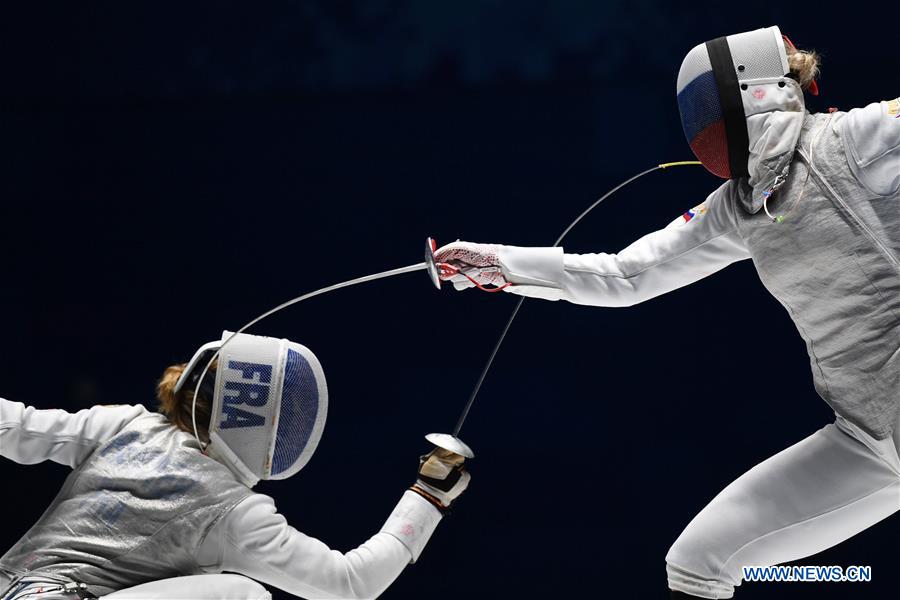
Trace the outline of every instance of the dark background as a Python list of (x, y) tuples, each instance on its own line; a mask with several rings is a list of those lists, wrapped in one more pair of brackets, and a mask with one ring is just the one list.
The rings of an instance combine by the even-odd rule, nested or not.
[[(153, 383), (167, 365), (189, 359), (197, 346), (293, 295), (352, 277), (417, 262), (425, 236), (545, 246), (592, 200), (629, 175), (660, 162), (692, 158), (680, 128), (674, 93), (676, 71), (689, 48), (712, 37), (778, 23), (798, 46), (823, 51), (822, 95), (809, 101), (809, 109), (850, 108), (897, 96), (896, 7), (885, 2), (834, 11), (807, 3), (631, 2), (434, 2), (401, 0), (254, 4), (127, 2), (3, 5), (0, 29), (3, 290), (2, 396), (39, 406), (76, 410), (97, 403), (154, 403)], [(385, 598), (526, 597), (666, 598), (664, 555), (683, 527), (719, 490), (750, 467), (826, 425), (833, 417), (813, 390), (805, 348), (787, 315), (763, 289), (749, 261), (692, 286), (624, 311), (527, 300), (461, 436), (476, 450), (471, 487), (420, 558), (385, 594)], [(419, 273), (340, 291), (279, 314), (253, 330), (302, 342), (319, 354), (330, 382), (331, 414), (316, 458), (289, 482), (261, 483), (294, 526), (346, 552), (375, 532), (413, 476), (425, 432), (450, 430), (516, 298), (436, 289)], [(564, 247), (572, 252), (615, 251), (703, 200), (720, 182), (698, 167), (652, 174), (614, 196), (572, 232)], [(899, 581), (900, 522), (893, 518), (802, 564), (872, 565), (872, 584), (744, 584), (741, 598), (892, 598)], [(1, 462), (6, 513), (0, 546), (7, 548), (38, 518), (66, 475), (58, 464), (23, 466)]]

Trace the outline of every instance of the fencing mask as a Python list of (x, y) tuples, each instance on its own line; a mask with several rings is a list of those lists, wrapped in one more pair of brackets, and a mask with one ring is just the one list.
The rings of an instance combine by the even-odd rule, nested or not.
[[(677, 77), (677, 98), (684, 132), (695, 155), (709, 171), (725, 179), (751, 176), (751, 185), (757, 183), (754, 178), (768, 179), (765, 173), (758, 174), (754, 171), (763, 162), (770, 171), (783, 171), (792, 156), (802, 125), (804, 110), (803, 95), (799, 84), (790, 77), (785, 40), (777, 26), (718, 38), (694, 47), (684, 59)], [(768, 118), (776, 111), (783, 114), (774, 121)]]
[(211, 371), (202, 380), (200, 393), (212, 398), (209, 432), (210, 442), (207, 448), (208, 454), (231, 467), (250, 488), (261, 479), (285, 479), (300, 470), (308, 461), (317, 447), (326, 420), (328, 398), (325, 378), (319, 361), (308, 348), (288, 340), (245, 334), (239, 334), (222, 346), (232, 335), (225, 331), (221, 340), (203, 345), (188, 364), (176, 385), (175, 391), (194, 388), (204, 368), (215, 353), (221, 349), (214, 379)]

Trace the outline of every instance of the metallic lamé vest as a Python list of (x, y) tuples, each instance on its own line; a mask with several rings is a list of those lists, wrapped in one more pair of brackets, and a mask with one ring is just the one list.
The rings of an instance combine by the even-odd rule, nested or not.
[[(840, 130), (845, 113), (835, 113), (830, 122), (827, 114), (807, 115), (787, 181), (768, 201), (771, 213), (784, 216), (783, 223), (773, 223), (762, 210), (752, 214), (743, 207), (749, 203), (750, 187), (745, 180), (732, 182), (728, 185), (739, 232), (749, 250), (763, 284), (789, 312), (808, 348), (816, 390), (835, 411), (877, 439), (889, 438), (900, 411), (900, 207), (900, 192), (888, 197), (873, 194), (854, 177), (848, 165)], [(816, 143), (810, 169), (811, 142), (823, 126)]]
[(175, 576), (202, 573), (195, 557), (199, 546), (211, 528), (226, 512), (253, 492), (237, 481), (226, 467), (202, 454), (192, 436), (173, 427), (161, 414), (146, 413), (131, 422), (113, 438), (102, 445), (68, 477), (56, 498), (38, 522), (0, 560), (0, 567), (9, 574), (58, 576), (87, 584), (92, 594), (101, 595), (146, 582)]

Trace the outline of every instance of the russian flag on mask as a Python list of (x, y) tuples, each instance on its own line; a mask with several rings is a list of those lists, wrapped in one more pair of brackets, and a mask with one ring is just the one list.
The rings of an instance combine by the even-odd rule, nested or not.
[(724, 178), (730, 178), (730, 172), (727, 141), (722, 109), (713, 71), (710, 68), (701, 72), (691, 79), (678, 91), (677, 99), (683, 127), (688, 142), (697, 158), (713, 173)]

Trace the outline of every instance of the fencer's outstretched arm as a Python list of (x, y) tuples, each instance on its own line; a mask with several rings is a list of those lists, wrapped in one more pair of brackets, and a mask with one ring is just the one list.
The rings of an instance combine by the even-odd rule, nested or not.
[[(530, 248), (489, 244), (475, 244), (457, 241), (436, 250), (435, 259), (457, 268), (460, 274), (446, 276), (458, 290), (478, 285), (505, 286), (504, 291), (525, 296), (600, 306), (630, 306), (692, 283), (750, 255), (736, 229), (736, 203), (729, 195), (736, 193), (735, 182), (730, 180), (713, 192), (705, 202), (661, 230), (648, 234), (616, 254), (565, 254), (561, 248)], [(900, 194), (900, 98), (851, 110), (838, 124), (847, 153), (850, 168), (859, 181), (878, 197)]]
[(470, 476), (464, 466), (464, 457), (437, 447), (421, 458), (416, 482), (402, 497), (378, 533), (360, 546), (347, 553), (331, 550), (325, 543), (297, 531), (277, 511), (271, 497), (256, 493), (243, 500), (217, 523), (202, 542), (198, 552), (198, 564), (210, 572), (230, 571), (249, 576), (304, 598), (375, 598), (389, 586), (406, 566), (417, 559), (440, 521), (443, 513), (468, 487)]
[(200, 563), (210, 570), (240, 573), (303, 598), (335, 598), (348, 599), (377, 597), (391, 584), (408, 564), (416, 559), (441, 519), (441, 512), (417, 494), (407, 490), (380, 532), (355, 549), (345, 553), (331, 549), (321, 541), (297, 531), (277, 512), (273, 499), (261, 494), (254, 494), (237, 505), (208, 535), (199, 552)]
[(99, 446), (114, 436), (129, 422), (144, 412), (144, 408), (140, 406), (95, 406), (73, 414), (62, 410), (39, 410), (23, 404), (0, 398), (0, 455), (22, 464), (33, 464), (49, 460), (75, 468)]
[[(580, 304), (613, 307), (631, 306), (697, 281), (737, 261), (751, 257), (736, 230), (734, 204), (727, 196), (733, 192), (731, 182), (727, 182), (711, 194), (703, 203), (674, 220), (667, 227), (644, 236), (618, 253), (574, 254), (564, 253), (562, 248), (532, 248), (475, 244), (469, 245), (469, 255), (485, 248), (499, 266), (505, 280), (511, 284), (505, 291), (525, 296), (553, 300), (561, 299)], [(437, 251), (438, 260), (454, 259), (460, 254), (451, 244)], [(467, 287), (468, 283), (458, 276), (452, 280), (457, 288)]]

